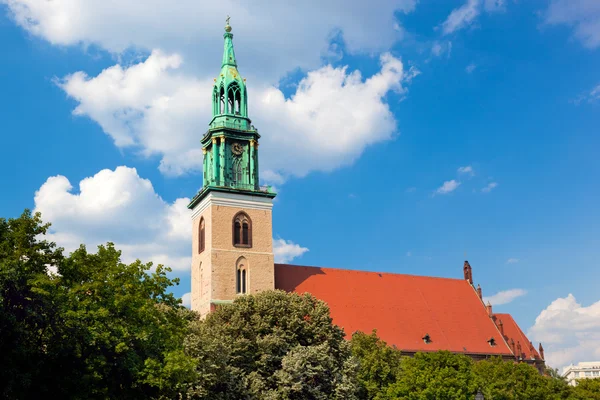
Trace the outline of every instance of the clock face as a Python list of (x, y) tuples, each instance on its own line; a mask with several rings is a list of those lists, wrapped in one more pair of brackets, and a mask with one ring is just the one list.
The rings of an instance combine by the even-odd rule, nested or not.
[(232, 153), (236, 156), (240, 156), (243, 152), (244, 150), (243, 146), (239, 143), (233, 143), (231, 149)]

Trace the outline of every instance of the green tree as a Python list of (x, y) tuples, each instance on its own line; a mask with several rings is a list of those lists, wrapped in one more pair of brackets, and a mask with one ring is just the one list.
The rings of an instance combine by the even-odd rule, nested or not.
[(477, 362), (472, 369), (477, 377), (477, 383), (486, 398), (502, 400), (514, 400), (518, 399), (539, 400), (565, 399), (569, 397), (570, 391), (568, 385), (562, 380), (555, 378), (541, 375), (536, 368), (525, 363), (517, 363), (509, 361), (504, 361), (498, 357)]
[(358, 361), (360, 366), (358, 376), (360, 384), (360, 397), (366, 399), (378, 399), (385, 394), (389, 385), (396, 382), (399, 374), (402, 357), (400, 351), (387, 345), (384, 341), (379, 338), (374, 330), (370, 335), (362, 332), (358, 332), (353, 335), (351, 341), (351, 348), (352, 354)]
[(220, 306), (204, 320), (192, 323), (192, 332), (186, 342), (186, 352), (197, 360), (197, 380), (188, 393), (190, 397), (201, 399), (354, 399), (357, 389), (356, 376), (356, 364), (351, 356), (349, 346), (341, 329), (333, 324), (326, 304), (308, 294), (302, 295), (277, 291), (268, 291), (253, 295), (240, 296), (231, 304)]
[(61, 249), (44, 239), (50, 224), (43, 224), (39, 214), (33, 215), (27, 209), (20, 218), (0, 221), (0, 349), (3, 359), (0, 381), (0, 398), (22, 399), (47, 395), (69, 399), (95, 399), (116, 398), (125, 399), (171, 397), (178, 392), (196, 368), (182, 352), (187, 326), (192, 316), (167, 289), (178, 281), (167, 278), (168, 268), (159, 265), (151, 272), (153, 266), (139, 261), (129, 264), (121, 263), (119, 251), (111, 244), (99, 246), (97, 254), (90, 254), (83, 245), (68, 257), (63, 256)]
[(473, 361), (467, 356), (455, 354), (445, 351), (428, 353), (416, 353), (413, 358), (404, 357), (401, 364), (401, 371), (396, 383), (389, 386), (385, 399), (430, 400), (471, 400), (476, 392), (477, 388), (472, 370)]
[(39, 214), (33, 215), (26, 209), (19, 219), (0, 219), (0, 353), (2, 357), (2, 368), (0, 368), (0, 396), (7, 398), (19, 398), (34, 387), (42, 393), (56, 388), (54, 377), (56, 369), (51, 374), (47, 373), (54, 368), (60, 369), (60, 354), (53, 365), (43, 351), (53, 344), (54, 335), (60, 326), (60, 317), (55, 307), (55, 286), (47, 271), (48, 265), (60, 265), (63, 261), (62, 249), (56, 247), (54, 243), (39, 239), (47, 232), (50, 224), (43, 224)]
[(600, 400), (600, 379), (596, 378), (597, 379), (584, 379), (578, 380), (577, 386), (573, 388), (573, 393), (571, 398), (570, 396), (570, 400)]

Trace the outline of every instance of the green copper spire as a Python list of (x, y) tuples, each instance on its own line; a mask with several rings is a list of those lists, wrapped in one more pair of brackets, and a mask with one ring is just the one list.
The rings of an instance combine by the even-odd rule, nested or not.
[(230, 16), (226, 20), (226, 24), (224, 38), (225, 39), (224, 44), (224, 51), (223, 56), (222, 67), (227, 65), (237, 67), (237, 64), (234, 51), (232, 39), (233, 39), (233, 35), (231, 32), (231, 27), (229, 23)]
[(213, 117), (209, 124), (209, 129), (201, 140), (203, 155), (203, 169), (204, 173), (203, 186), (199, 193), (194, 197), (188, 207), (193, 208), (207, 194), (211, 191), (222, 191), (270, 197), (276, 197), (269, 187), (259, 187), (258, 151), (260, 135), (249, 119), (246, 82), (239, 73), (233, 45), (233, 36), (228, 16), (225, 28), (223, 58), (220, 73), (214, 80), (212, 95), (212, 105)]

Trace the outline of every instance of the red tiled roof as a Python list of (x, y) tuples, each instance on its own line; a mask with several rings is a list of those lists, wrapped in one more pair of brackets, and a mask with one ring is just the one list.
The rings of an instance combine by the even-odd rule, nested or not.
[(521, 350), (523, 359), (541, 358), (538, 352), (517, 324), (510, 314), (502, 313), (494, 313), (496, 324), (499, 326), (500, 321), (502, 321), (503, 329), (505, 338), (510, 348), (511, 342), (511, 338), (514, 342), (514, 353), (518, 356), (517, 344), (521, 344)]
[[(347, 270), (279, 264), (275, 264), (275, 285), (277, 289), (301, 293), (308, 292), (328, 303), (334, 323), (342, 327), (348, 336), (357, 331), (369, 333), (375, 328), (380, 338), (406, 352), (448, 350), (454, 352), (473, 354), (508, 355), (512, 354), (473, 287), (466, 280)], [(428, 333), (432, 341), (427, 345), (422, 338)], [(491, 346), (487, 341), (494, 337), (496, 346)]]

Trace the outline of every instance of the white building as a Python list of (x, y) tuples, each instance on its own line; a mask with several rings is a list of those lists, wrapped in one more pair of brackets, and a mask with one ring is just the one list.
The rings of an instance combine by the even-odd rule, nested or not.
[(576, 365), (572, 364), (566, 367), (563, 371), (563, 375), (567, 380), (568, 384), (572, 386), (576, 386), (579, 379), (585, 379), (600, 378), (600, 360), (595, 362), (581, 362)]

